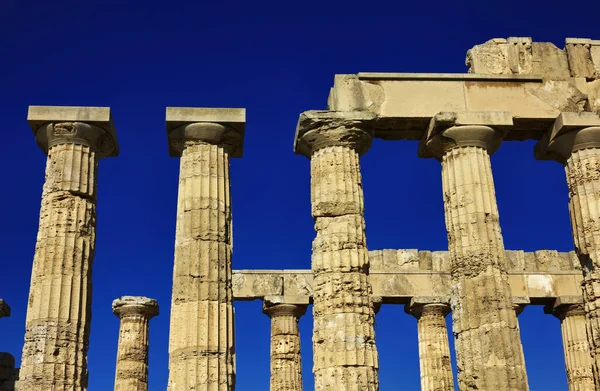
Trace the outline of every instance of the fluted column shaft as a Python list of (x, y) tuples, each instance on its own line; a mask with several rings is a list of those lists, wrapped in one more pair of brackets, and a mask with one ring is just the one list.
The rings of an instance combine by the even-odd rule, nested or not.
[(113, 311), (120, 319), (119, 337), (114, 391), (148, 391), (148, 374), (149, 320), (158, 314), (158, 306), (155, 300), (142, 297), (125, 296), (113, 301)]
[(306, 309), (306, 305), (285, 304), (277, 304), (269, 306), (265, 306), (264, 311), (271, 319), (270, 368), (271, 372), (270, 383), (270, 391), (303, 391), (301, 359), (300, 338), (298, 325), (299, 317), (305, 313)]
[[(96, 219), (97, 172), (98, 162), (102, 157), (118, 155), (118, 147), (109, 108), (89, 107), (61, 107), (29, 106), (28, 120), (34, 132), (38, 144), (47, 155), (46, 176), (43, 188), (39, 225), (34, 257), (26, 321), (26, 330), (20, 372), (19, 391), (50, 391), (85, 390), (87, 386), (87, 353), (89, 340), (91, 309), (91, 266), (94, 259)], [(80, 117), (83, 121), (92, 120), (93, 124), (79, 121)], [(56, 118), (68, 118), (62, 122)]]
[(553, 314), (561, 321), (561, 328), (565, 361), (569, 391), (583, 391), (594, 390), (595, 386), (593, 372), (593, 363), (587, 334), (584, 308), (582, 304), (570, 304), (566, 305), (562, 305), (554, 309)]
[(233, 319), (231, 273), (231, 221), (229, 167), (229, 154), (224, 146), (200, 142), (188, 141), (181, 157), (177, 218), (173, 292), (171, 317), (169, 390), (232, 390), (234, 386), (233, 357)]
[(315, 385), (315, 390), (378, 390), (378, 362), (373, 324), (374, 313), (370, 297), (371, 289), (368, 279), (368, 251), (366, 245), (362, 184), (358, 153), (348, 146), (331, 146), (318, 150), (312, 155), (311, 164), (313, 216), (315, 220), (316, 237), (313, 244), (312, 268), (314, 275), (314, 334), (313, 338)]
[(600, 204), (597, 197), (600, 192), (600, 148), (590, 148), (574, 151), (566, 161), (565, 169), (569, 190), (569, 206), (573, 235), (576, 249), (582, 264), (584, 275), (583, 290), (590, 342), (594, 361), (594, 368), (596, 389), (600, 389), (600, 241)]
[(411, 304), (410, 313), (417, 318), (420, 367), (421, 391), (454, 391), (454, 385), (450, 357), (449, 343), (445, 317), (450, 312), (450, 305), (443, 303)]
[(95, 247), (97, 157), (95, 151), (88, 146), (68, 143), (53, 146), (49, 149), (46, 170), (46, 180), (43, 190), (39, 227), (32, 273), (26, 324), (26, 330), (20, 374), (20, 391), (57, 390), (84, 390), (87, 386), (87, 355), (91, 309), (91, 268)]
[(461, 390), (526, 390), (528, 386), (516, 314), (512, 307), (512, 300), (504, 257), (504, 250), (489, 156), (484, 148), (477, 146), (459, 146), (451, 149), (442, 158), (442, 170), (445, 213), (451, 257), (453, 329), (456, 338), (457, 360), (459, 371), (459, 385)]

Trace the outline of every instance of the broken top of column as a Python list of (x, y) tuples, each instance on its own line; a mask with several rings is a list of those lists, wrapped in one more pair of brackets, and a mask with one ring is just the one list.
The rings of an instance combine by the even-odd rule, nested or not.
[(588, 148), (600, 148), (600, 113), (586, 112), (580, 113), (561, 113), (548, 131), (535, 147), (534, 152), (537, 159), (547, 160), (547, 159), (563, 161), (567, 159), (573, 151)]
[(294, 142), (294, 152), (309, 157), (316, 151), (322, 148), (332, 146), (347, 146), (354, 149), (361, 155), (368, 151), (372, 142), (372, 137), (371, 122), (376, 118), (375, 114), (364, 111), (353, 111), (349, 112), (335, 111), (320, 111), (314, 110), (304, 112), (300, 115), (296, 130)]
[(65, 106), (29, 106), (27, 120), (34, 133), (38, 145), (46, 154), (53, 145), (64, 143), (80, 143), (94, 149), (102, 157), (118, 156), (119, 150), (116, 133), (109, 107), (87, 107)]
[(242, 157), (246, 117), (246, 110), (242, 108), (198, 108), (166, 107), (166, 123), (170, 156), (179, 157), (185, 147), (185, 143), (189, 141), (199, 141), (228, 147), (230, 157), (237, 158)]
[(498, 112), (490, 111), (474, 112), (440, 112), (431, 119), (430, 124), (419, 145), (419, 156), (441, 158), (446, 148), (454, 145), (458, 146), (469, 145), (480, 146), (487, 150), (490, 155), (498, 149), (506, 131), (513, 126), (512, 113), (502, 111)]
[(149, 319), (159, 314), (159, 307), (157, 302), (155, 299), (139, 296), (123, 296), (114, 300), (112, 304), (113, 313), (120, 318), (128, 316), (142, 316)]
[(2, 299), (0, 299), (0, 318), (5, 317), (9, 317), (11, 312), (10, 306)]

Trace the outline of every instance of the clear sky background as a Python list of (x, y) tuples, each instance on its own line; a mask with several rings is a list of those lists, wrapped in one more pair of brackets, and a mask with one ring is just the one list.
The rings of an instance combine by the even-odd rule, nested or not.
[[(97, 248), (93, 271), (93, 314), (89, 355), (90, 391), (112, 390), (119, 321), (111, 312), (111, 301), (122, 295), (144, 295), (158, 299), (162, 313), (151, 322), (150, 391), (165, 390), (168, 376), (168, 334), (179, 161), (168, 156), (165, 126), (165, 106), (247, 107), (245, 157), (231, 161), (231, 173), (234, 225), (234, 269), (279, 269), (310, 268), (311, 242), (314, 236), (309, 197), (309, 161), (291, 151), (298, 114), (308, 109), (323, 109), (335, 74), (365, 72), (466, 72), (465, 53), (471, 47), (494, 37), (527, 36), (563, 47), (565, 37), (600, 38), (597, 9), (592, 3), (508, 0), (503, 2), (423, 1), (273, 1), (59, 1), (0, 0), (0, 99), (2, 180), (0, 184), (0, 294), (14, 309), (11, 317), (0, 320), (0, 351), (9, 351), (20, 361), (30, 275), (37, 230), (45, 161), (26, 122), (27, 105), (111, 106), (121, 148), (121, 157), (102, 160), (99, 169)], [(417, 158), (417, 142), (376, 142), (362, 159), (369, 249), (406, 248), (445, 250), (447, 246), (441, 191), (441, 170), (438, 161)], [(533, 160), (533, 142), (508, 142), (491, 158), (506, 249), (573, 249), (567, 206), (568, 196), (563, 168), (558, 163)], [(384, 306), (375, 321), (381, 366), (381, 390), (388, 391), (420, 389), (416, 321), (404, 313), (402, 306)], [(532, 305), (519, 318), (532, 391), (567, 390), (559, 322)], [(261, 313), (261, 302), (237, 303), (237, 391), (269, 390), (269, 319)], [(312, 390), (311, 315), (301, 319), (305, 390)]]

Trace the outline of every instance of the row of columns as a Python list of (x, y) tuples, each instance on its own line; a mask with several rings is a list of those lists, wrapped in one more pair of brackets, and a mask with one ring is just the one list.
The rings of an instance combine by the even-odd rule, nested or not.
[[(34, 259), (21, 373), (21, 391), (44, 389), (83, 390), (87, 385), (86, 355), (89, 337), (91, 271), (95, 242), (97, 164), (101, 158), (119, 153), (108, 108), (30, 108), (29, 119), (39, 144), (48, 155), (39, 229)], [(241, 109), (167, 109), (167, 129), (171, 154), (181, 157), (171, 319), (169, 391), (186, 390), (199, 386), (226, 391), (234, 388), (235, 372), (231, 278), (231, 207), (229, 193), (229, 157), (241, 157), (245, 112)], [(498, 148), (507, 129), (513, 125), (510, 113), (442, 113), (433, 118), (421, 144), (420, 155), (440, 159), (451, 264), (453, 321), (461, 390), (527, 390), (528, 386), (516, 315), (512, 307), (489, 155)], [(373, 325), (374, 310), (368, 278), (369, 268), (365, 231), (363, 192), (359, 158), (371, 145), (373, 133), (368, 123), (376, 118), (370, 113), (306, 112), (300, 118), (295, 150), (311, 159), (311, 199), (316, 235), (313, 245), (312, 268), (314, 275), (314, 369), (316, 390), (378, 390), (378, 359)], [(539, 158), (554, 158), (565, 164), (570, 194), (570, 209), (576, 246), (584, 271), (584, 305), (593, 356), (595, 386), (599, 390), (600, 342), (600, 208), (595, 208), (600, 190), (600, 120), (592, 113), (562, 113), (537, 149)]]
[[(512, 115), (506, 112), (465, 112), (461, 113), (441, 113), (432, 118), (420, 144), (420, 157), (433, 157), (441, 162), (444, 204), (451, 262), (452, 299), (451, 303), (458, 369), (458, 381), (460, 390), (529, 390), (516, 313), (513, 309), (490, 160), (490, 156), (498, 149), (506, 132), (514, 125)], [(375, 116), (364, 112), (308, 111), (299, 117), (294, 151), (311, 159), (311, 197), (317, 234), (313, 246), (313, 271), (315, 275), (314, 310), (315, 331), (313, 339), (315, 362), (315, 390), (333, 390), (332, 377), (322, 377), (322, 363), (329, 363), (330, 373), (343, 372), (350, 381), (342, 381), (336, 390), (369, 390), (378, 388), (376, 351), (372, 329), (372, 307), (360, 304), (371, 295), (369, 282), (361, 283), (358, 277), (368, 274), (368, 263), (360, 255), (365, 246), (362, 188), (358, 156), (369, 150)], [(597, 196), (600, 191), (600, 119), (596, 113), (561, 113), (536, 148), (536, 157), (555, 159), (565, 164), (569, 189), (571, 218), (576, 248), (584, 271), (585, 310), (594, 366), (595, 389), (600, 389), (600, 213)], [(349, 354), (342, 354), (331, 360), (329, 351), (320, 346), (344, 346), (344, 341), (335, 341), (339, 335), (346, 341), (360, 336), (361, 349), (367, 346), (371, 360), (353, 361)], [(362, 315), (363, 326), (349, 333), (345, 319)], [(336, 321), (331, 321), (323, 307), (342, 313)], [(329, 276), (323, 284), (316, 276)], [(352, 282), (348, 278), (353, 271), (357, 275)], [(356, 352), (355, 347), (346, 347), (348, 352)], [(341, 298), (337, 307), (332, 298)], [(341, 269), (346, 279), (338, 277)], [(322, 331), (321, 324), (329, 326)]]

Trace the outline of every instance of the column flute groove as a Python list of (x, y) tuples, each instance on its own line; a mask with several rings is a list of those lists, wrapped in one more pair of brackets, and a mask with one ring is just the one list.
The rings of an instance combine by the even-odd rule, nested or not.
[[(449, 251), (451, 255), (451, 302), (457, 359), (459, 389), (464, 390), (507, 390), (522, 391), (528, 389), (527, 378), (516, 314), (513, 309), (495, 193), (490, 161), (490, 156), (500, 145), (502, 138), (502, 128), (512, 125), (512, 118), (509, 113), (441, 113), (433, 119), (422, 143), (420, 153), (424, 157), (435, 157), (441, 161), (443, 190)], [(494, 128), (484, 124), (494, 124)]]
[(365, 126), (373, 117), (364, 113), (320, 112), (306, 112), (301, 115), (298, 126), (295, 151), (310, 158), (311, 164), (311, 191), (312, 213), (315, 223), (316, 236), (313, 242), (312, 269), (314, 277), (314, 319), (313, 342), (315, 391), (330, 391), (377, 390), (379, 386), (377, 349), (375, 345), (374, 316), (370, 284), (368, 280), (369, 264), (365, 232), (363, 194), (359, 157), (370, 148), (372, 136)]
[(87, 389), (87, 353), (89, 340), (91, 309), (91, 266), (94, 258), (96, 217), (96, 185), (98, 161), (104, 156), (115, 156), (119, 153), (109, 108), (59, 107), (30, 106), (28, 120), (35, 134), (38, 145), (47, 153), (46, 178), (43, 188), (39, 227), (33, 264), (26, 322), (26, 329), (20, 373), (19, 390), (24, 391), (52, 390), (56, 391), (83, 390)]

